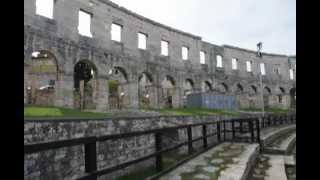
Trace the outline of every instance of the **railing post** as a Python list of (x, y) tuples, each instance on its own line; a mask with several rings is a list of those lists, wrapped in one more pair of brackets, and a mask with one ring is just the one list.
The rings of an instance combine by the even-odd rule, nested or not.
[[(86, 143), (84, 148), (85, 160), (85, 172), (87, 173), (91, 173), (97, 170), (97, 160), (96, 143), (96, 139), (94, 138), (93, 140), (88, 143)], [(88, 179), (93, 180), (97, 180), (97, 176), (95, 175), (93, 175)]]
[(243, 123), (241, 118), (239, 122), (240, 130), (241, 135), (243, 132)]
[(221, 121), (217, 122), (217, 137), (219, 142), (221, 142), (221, 131), (220, 122)]
[(232, 140), (236, 139), (235, 138), (235, 121), (233, 120), (231, 121), (232, 129)]
[(273, 116), (272, 119), (272, 126), (275, 126), (276, 124), (276, 116)]
[(223, 124), (223, 129), (224, 141), (226, 141), (226, 121), (224, 119)]
[(281, 125), (282, 123), (282, 118), (280, 114), (278, 117), (278, 125)]
[(257, 117), (256, 121), (257, 133), (257, 141), (260, 145), (260, 131), (259, 120)]
[(249, 121), (249, 128), (251, 135), (251, 142), (254, 142), (254, 131), (253, 122), (251, 118)]
[[(162, 134), (161, 132), (157, 132), (156, 134), (155, 132), (155, 138), (156, 152), (161, 151), (162, 149)], [(161, 153), (157, 155), (156, 156), (156, 169), (158, 172), (162, 171), (163, 167), (162, 166), (162, 155)]]
[(203, 140), (203, 147), (206, 148), (207, 148), (207, 136), (206, 138), (207, 134), (207, 126), (205, 125), (202, 126)]
[(192, 143), (192, 127), (190, 126), (187, 127), (188, 141), (188, 153), (191, 154), (192, 154), (193, 150)]
[(268, 127), (272, 126), (271, 125), (271, 116), (268, 116)]

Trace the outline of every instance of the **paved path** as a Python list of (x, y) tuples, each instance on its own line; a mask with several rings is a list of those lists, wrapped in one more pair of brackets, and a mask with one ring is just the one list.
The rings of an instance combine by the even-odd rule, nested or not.
[(193, 159), (174, 170), (159, 179), (162, 180), (222, 180), (244, 180), (248, 173), (251, 165), (252, 165), (254, 160), (257, 156), (259, 151), (259, 144), (235, 143), (223, 143), (215, 147)]
[(268, 154), (280, 154), (284, 155), (288, 153), (292, 149), (296, 139), (296, 135), (295, 130), (294, 132), (288, 133), (279, 137), (271, 143), (266, 147), (265, 146), (264, 152)]
[(271, 166), (268, 170), (267, 169), (265, 180), (287, 180), (285, 168), (284, 156), (280, 155), (268, 155), (270, 159), (269, 158), (269, 162)]

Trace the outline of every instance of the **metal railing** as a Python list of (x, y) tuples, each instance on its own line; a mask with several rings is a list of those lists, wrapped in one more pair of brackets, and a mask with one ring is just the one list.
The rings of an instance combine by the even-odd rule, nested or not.
[[(55, 149), (80, 145), (84, 146), (85, 175), (77, 179), (80, 180), (97, 180), (98, 177), (127, 167), (151, 158), (155, 158), (155, 165), (157, 172), (161, 173), (169, 170), (170, 169), (163, 170), (162, 154), (167, 152), (175, 150), (183, 146), (187, 146), (188, 154), (192, 154), (195, 152), (193, 143), (197, 141), (202, 141), (203, 151), (205, 151), (213, 147), (217, 144), (208, 145), (208, 137), (216, 137), (219, 144), (226, 141), (241, 142), (260, 143), (260, 129), (262, 128), (295, 122), (295, 116), (269, 116), (262, 118), (255, 117), (253, 118), (248, 118), (227, 120), (223, 120), (212, 122), (201, 123), (171, 127), (142, 131), (132, 132), (120, 134), (116, 134), (97, 137), (88, 137), (66, 140), (24, 145), (24, 155)], [(155, 152), (137, 159), (133, 160), (110, 167), (97, 170), (97, 143), (111, 140), (115, 140), (150, 134), (153, 134), (155, 139)], [(169, 148), (165, 148), (162, 146), (163, 134), (170, 130), (179, 130), (182, 129), (187, 129), (187, 140), (174, 146)], [(192, 136), (193, 131), (192, 130), (193, 127), (202, 127), (202, 136), (193, 139)], [(207, 133), (209, 126), (214, 127), (214, 132), (210, 134)], [(156, 175), (148, 179), (155, 179), (160, 175)], [(249, 134), (249, 136), (241, 136), (244, 134)]]

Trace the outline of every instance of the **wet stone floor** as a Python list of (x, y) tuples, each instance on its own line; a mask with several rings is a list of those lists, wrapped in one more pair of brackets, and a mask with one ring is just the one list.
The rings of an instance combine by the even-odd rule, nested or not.
[(257, 162), (256, 164), (251, 171), (251, 174), (248, 179), (251, 180), (264, 180), (267, 170), (272, 166), (269, 163), (269, 157), (262, 154), (257, 158)]
[(269, 145), (269, 147), (278, 149), (281, 148), (282, 143), (283, 143), (290, 137), (294, 134), (296, 133), (294, 132), (290, 133), (288, 133), (282, 136)]
[(238, 162), (238, 157), (246, 150), (246, 145), (238, 143), (236, 144), (228, 143), (224, 143), (224, 144), (209, 151), (189, 162), (165, 176), (160, 179), (163, 180), (217, 180), (222, 171), (226, 169), (231, 165)]
[[(286, 167), (286, 172), (288, 180), (296, 180), (296, 166), (292, 166), (294, 167)], [(295, 146), (292, 151), (292, 154), (294, 158), (294, 161), (296, 161), (296, 146)]]

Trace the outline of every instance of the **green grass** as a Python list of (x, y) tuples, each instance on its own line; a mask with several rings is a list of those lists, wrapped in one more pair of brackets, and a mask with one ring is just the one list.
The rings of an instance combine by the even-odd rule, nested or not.
[(163, 109), (150, 109), (148, 110), (156, 111), (162, 114), (163, 115), (174, 115), (199, 116), (218, 115), (228, 115), (235, 116), (239, 114), (238, 112), (232, 111), (220, 110), (214, 109), (196, 108), (165, 108)]
[[(266, 108), (265, 111), (266, 112), (278, 114), (282, 114), (287, 113), (291, 110), (287, 109), (273, 108)], [(262, 112), (262, 109), (256, 108), (244, 108), (240, 110), (245, 111), (259, 112)]]
[(110, 113), (104, 113), (90, 112), (86, 112), (74, 109), (65, 108), (59, 107), (52, 107), (34, 106), (25, 106), (24, 109), (24, 117), (31, 118), (41, 118), (56, 117), (60, 118), (67, 117), (73, 117), (90, 118), (94, 118), (110, 116)]

